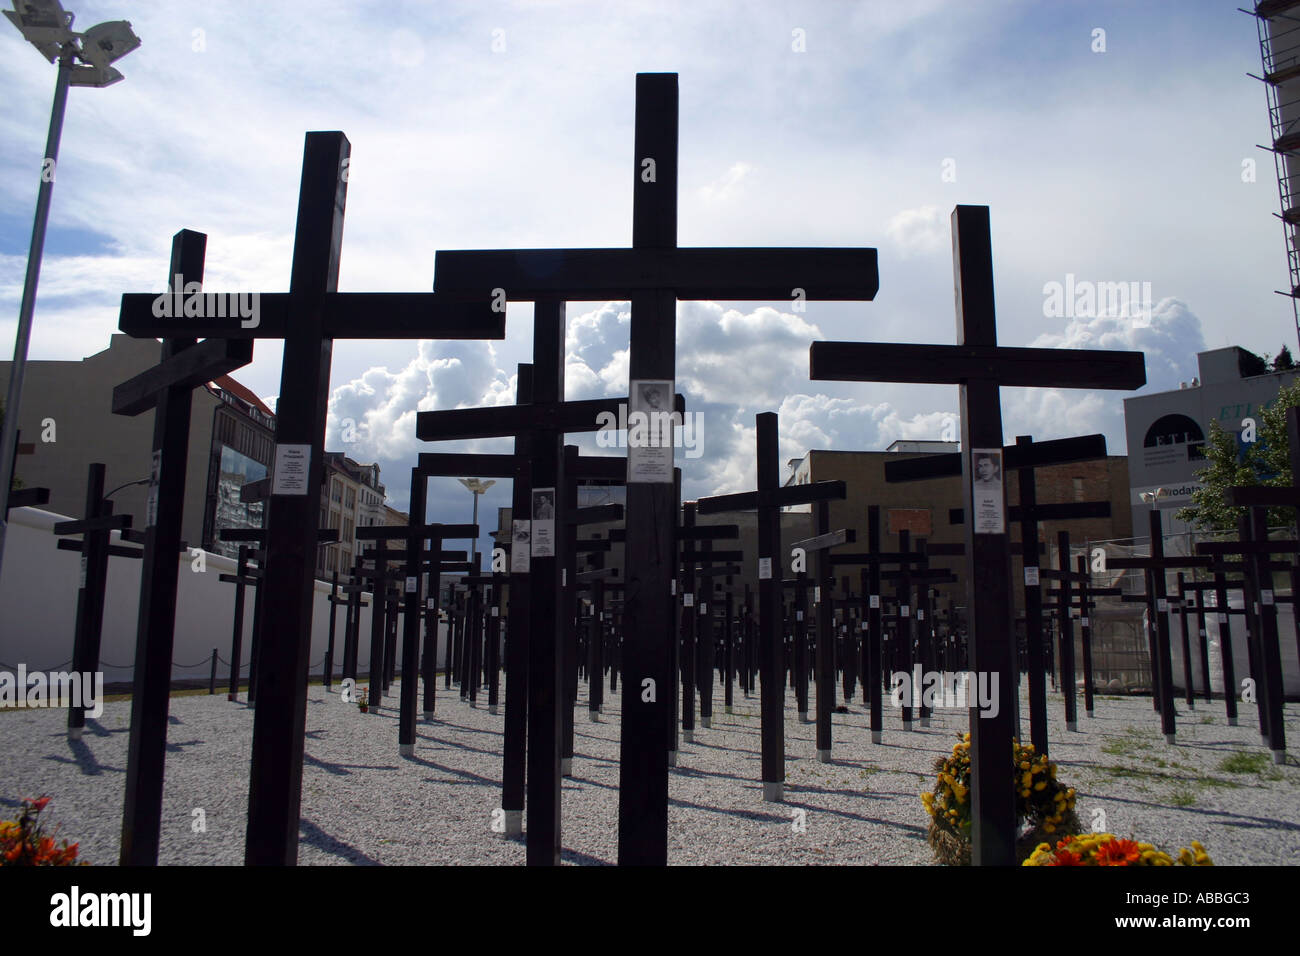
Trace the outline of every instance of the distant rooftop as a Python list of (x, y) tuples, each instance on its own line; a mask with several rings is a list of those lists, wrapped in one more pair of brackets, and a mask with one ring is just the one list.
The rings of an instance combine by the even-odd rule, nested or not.
[(960, 451), (960, 442), (933, 440), (896, 440), (887, 447), (886, 452), (899, 453), (951, 453)]

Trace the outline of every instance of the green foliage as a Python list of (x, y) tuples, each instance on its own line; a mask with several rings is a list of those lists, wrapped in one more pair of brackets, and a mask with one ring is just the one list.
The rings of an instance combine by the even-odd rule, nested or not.
[[(1226, 488), (1247, 485), (1290, 486), (1292, 482), (1285, 411), (1292, 406), (1300, 407), (1300, 379), (1280, 389), (1277, 398), (1256, 416), (1256, 441), (1247, 444), (1243, 459), (1239, 461), (1237, 435), (1212, 422), (1204, 450), (1207, 467), (1197, 472), (1197, 479), (1205, 486), (1192, 494), (1193, 504), (1177, 511), (1176, 518), (1195, 524), (1204, 531), (1236, 531), (1240, 517), (1246, 509), (1230, 507), (1226, 502)], [(1268, 521), (1270, 526), (1291, 525), (1294, 521), (1294, 508), (1269, 508)]]
[(1296, 368), (1296, 364), (1287, 346), (1283, 345), (1276, 357), (1272, 361), (1272, 371), (1282, 371), (1291, 370)]

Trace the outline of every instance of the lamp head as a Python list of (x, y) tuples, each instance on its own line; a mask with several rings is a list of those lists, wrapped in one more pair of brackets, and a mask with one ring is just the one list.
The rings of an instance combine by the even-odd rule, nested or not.
[(460, 483), (476, 495), (484, 493), (497, 482), (493, 479), (485, 481), (477, 478), (459, 478)]
[(70, 28), (74, 16), (63, 10), (58, 0), (13, 0), (14, 11), (4, 10), (4, 14), (51, 64), (57, 60), (63, 44), (73, 41), (74, 35)]
[(104, 68), (133, 51), (141, 45), (141, 39), (134, 34), (128, 21), (120, 20), (101, 23), (92, 27), (82, 35), (82, 59), (97, 67)]

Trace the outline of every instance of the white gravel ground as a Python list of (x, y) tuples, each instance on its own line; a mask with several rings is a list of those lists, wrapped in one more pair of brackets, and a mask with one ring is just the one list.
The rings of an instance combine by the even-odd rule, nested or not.
[[(685, 744), (670, 780), (669, 859), (680, 864), (933, 864), (919, 792), (932, 786), (934, 758), (947, 754), (967, 723), (966, 711), (940, 711), (929, 728), (903, 733), (897, 713), (887, 710), (883, 745), (871, 745), (865, 708), (857, 700), (835, 718), (834, 763), (815, 761), (815, 727), (798, 722), (791, 695), (787, 699), (787, 787), (784, 805), (761, 800), (758, 701), (736, 693), (735, 715), (724, 715), (718, 687), (713, 729), (696, 731), (696, 743)], [(503, 715), (489, 716), (484, 703), (473, 710), (440, 682), (436, 720), (420, 721), (415, 758), (398, 756), (396, 694), (383, 709), (365, 715), (316, 684), (309, 691), (299, 862), (303, 864), (521, 864), (524, 844), (492, 832), (492, 810), (499, 806)], [(1180, 699), (1178, 743), (1166, 746), (1149, 698), (1099, 698), (1096, 719), (1080, 716), (1080, 733), (1064, 732), (1062, 698), (1049, 699), (1052, 753), (1061, 779), (1078, 789), (1078, 812), (1085, 823), (1174, 850), (1199, 838), (1218, 864), (1290, 864), (1300, 860), (1300, 771), (1295, 754), (1300, 734), (1300, 706), (1287, 706), (1287, 765), (1275, 768), (1261, 746), (1255, 705), (1241, 705), (1242, 727), (1227, 727), (1223, 702), (1199, 703), (1190, 714)], [(89, 724), (82, 742), (67, 742), (64, 710), (0, 711), (0, 801), (7, 817), (21, 796), (52, 795), (46, 815), (61, 826), (60, 835), (80, 842), (83, 858), (95, 864), (117, 863), (128, 736), (129, 702), (114, 702)], [(242, 864), (253, 710), (219, 695), (174, 697), (171, 706), (161, 857), (163, 864)], [(588, 722), (584, 684), (576, 718), (574, 776), (563, 785), (563, 841), (568, 864), (614, 863), (617, 849), (618, 695), (608, 695), (602, 723)], [(1257, 767), (1235, 772), (1220, 767), (1225, 758), (1242, 753), (1261, 755)], [(207, 831), (193, 832), (201, 809)], [(805, 830), (793, 825), (800, 809)]]

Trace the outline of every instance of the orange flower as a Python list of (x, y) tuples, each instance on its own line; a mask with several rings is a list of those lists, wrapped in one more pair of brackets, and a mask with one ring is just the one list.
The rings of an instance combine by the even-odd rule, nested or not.
[(1127, 866), (1136, 864), (1140, 858), (1140, 849), (1135, 841), (1116, 838), (1100, 845), (1097, 850), (1096, 855), (1097, 866)]
[(1052, 866), (1079, 866), (1084, 865), (1081, 860), (1080, 855), (1071, 851), (1062, 849), (1058, 849), (1054, 856), (1054, 860), (1046, 865)]

